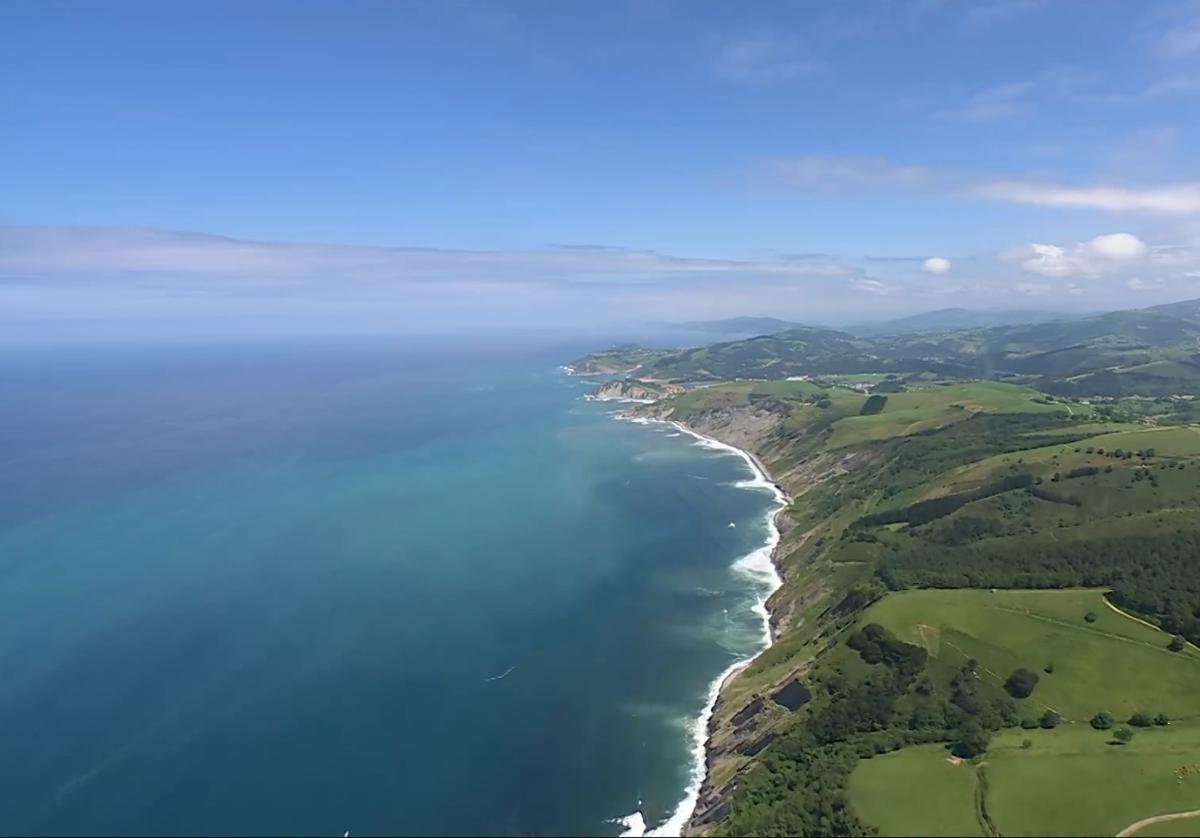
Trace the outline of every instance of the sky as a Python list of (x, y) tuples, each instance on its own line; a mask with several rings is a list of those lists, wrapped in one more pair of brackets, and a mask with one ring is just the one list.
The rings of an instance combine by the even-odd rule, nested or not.
[(948, 0), (746, 3), (653, 0), (393, 2), (0, 2), (0, 334), (44, 339), (188, 332), (417, 332), (461, 329), (571, 327), (622, 321), (769, 315), (835, 325), (947, 307), (1098, 311), (1200, 297), (1200, 1)]

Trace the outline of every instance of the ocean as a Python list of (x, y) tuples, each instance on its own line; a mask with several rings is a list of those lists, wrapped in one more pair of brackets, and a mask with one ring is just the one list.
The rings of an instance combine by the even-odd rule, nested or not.
[(423, 341), (5, 350), (0, 357), (0, 824), (13, 833), (222, 834), (607, 834), (679, 827), (697, 780), (697, 724), (720, 674), (764, 644), (761, 601), (773, 583), (764, 548), (776, 498), (743, 458), (660, 423), (639, 424), (616, 417), (623, 405), (585, 400), (595, 380), (566, 374), (558, 367), (596, 344)]

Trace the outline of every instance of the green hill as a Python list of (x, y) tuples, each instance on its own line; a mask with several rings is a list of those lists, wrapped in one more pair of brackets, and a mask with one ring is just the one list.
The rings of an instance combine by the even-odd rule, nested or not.
[[(906, 834), (1083, 833), (1120, 828), (1193, 799), (1171, 774), (1191, 747), (1200, 682), (1200, 652), (1177, 636), (1200, 640), (1200, 427), (1113, 420), (1107, 407), (1054, 397), (1014, 381), (950, 379), (936, 373), (884, 373), (863, 339), (830, 330), (807, 329), (663, 356), (647, 366), (699, 377), (756, 369), (760, 374), (697, 388), (639, 409), (645, 415), (672, 419), (752, 450), (793, 499), (781, 518), (783, 535), (776, 558), (785, 582), (769, 601), (777, 642), (726, 686), (712, 719), (708, 775), (690, 829), (719, 834)], [(1041, 346), (1075, 337), (1127, 353), (1128, 337), (1159, 316), (1136, 313), (1084, 321), (904, 339), (904, 351), (963, 358), (993, 340), (1014, 358), (1034, 357)], [(1180, 380), (1188, 362), (1160, 358), (1115, 373)], [(1140, 712), (1173, 720), (1169, 725), (1136, 728), (1131, 746), (1112, 744), (1112, 731)], [(876, 363), (872, 373), (800, 373), (800, 359), (843, 365), (850, 358)], [(1072, 771), (1092, 784), (1059, 799), (1051, 775)], [(1117, 722), (1106, 732), (1092, 730), (1090, 719), (1103, 710)], [(1110, 801), (1128, 771), (1136, 772), (1122, 801)], [(762, 373), (783, 366), (807, 378)], [(1186, 323), (1163, 340), (1192, 334)], [(1088, 365), (1086, 348), (1069, 363)]]
[(788, 324), (771, 318), (741, 318), (704, 324), (718, 332), (735, 327), (769, 334), (672, 352), (647, 352), (638, 358), (640, 376), (681, 382), (744, 379), (785, 379), (789, 377), (864, 373), (927, 374), (956, 377), (1003, 379), (1029, 384), (1046, 392), (1077, 397), (1142, 395), (1152, 397), (1191, 393), (1200, 385), (1200, 300), (1149, 309), (1120, 311), (1085, 318), (911, 334), (857, 336), (844, 331)]

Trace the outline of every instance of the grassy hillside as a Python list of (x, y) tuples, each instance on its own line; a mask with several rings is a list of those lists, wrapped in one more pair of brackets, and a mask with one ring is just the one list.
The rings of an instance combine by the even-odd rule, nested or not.
[[(1154, 815), (1200, 809), (1200, 724), (1191, 722), (1138, 731), (1127, 745), (1114, 744), (1111, 733), (1082, 725), (1062, 726), (1053, 730), (1010, 730), (998, 735), (983, 763), (953, 762), (943, 746), (929, 745), (908, 748), (859, 763), (849, 782), (852, 805), (865, 824), (876, 827), (883, 836), (926, 834), (989, 835), (980, 804), (998, 835), (1114, 835), (1137, 821)], [(1137, 835), (1195, 835), (1196, 820), (1147, 827)]]
[(883, 625), (904, 640), (926, 649), (935, 663), (960, 668), (968, 659), (978, 660), (982, 676), (1002, 684), (1012, 671), (1024, 667), (1040, 675), (1034, 693), (1018, 705), (1024, 716), (1033, 718), (1050, 708), (1070, 722), (1085, 722), (1103, 710), (1125, 720), (1137, 711), (1164, 712), (1173, 719), (1200, 717), (1200, 652), (1192, 648), (1174, 654), (1166, 649), (1170, 637), (1108, 607), (1100, 589), (1061, 591), (915, 590), (891, 594), (866, 611), (860, 620)]
[(944, 745), (928, 744), (915, 746), (861, 761), (850, 777), (849, 790), (854, 810), (863, 824), (876, 828), (885, 836), (986, 836), (977, 816), (975, 798), (977, 783), (974, 769), (951, 759)]
[[(891, 373), (904, 376), (926, 374), (945, 376), (1011, 380), (1062, 396), (1166, 396), (1194, 392), (1200, 384), (1200, 303), (1192, 302), (1157, 308), (1116, 312), (1086, 318), (977, 328), (952, 328), (918, 334), (864, 335), (810, 327), (776, 329), (787, 324), (766, 319), (763, 336), (677, 351), (616, 359), (625, 362), (637, 360), (640, 375), (676, 381), (716, 381), (742, 378), (781, 379), (799, 375), (822, 376), (862, 373)], [(625, 372), (624, 364), (594, 355), (595, 364)], [(617, 354), (629, 356), (628, 347)]]
[[(1200, 428), (1163, 426), (1095, 404), (1055, 397), (1012, 382), (955, 380), (938, 373), (903, 374), (875, 371), (736, 381), (702, 387), (644, 408), (753, 449), (794, 499), (786, 511), (778, 559), (786, 582), (770, 602), (779, 640), (728, 686), (713, 717), (710, 774), (692, 828), (722, 834), (860, 834), (879, 821), (874, 811), (904, 812), (858, 792), (883, 754), (938, 753), (940, 759), (875, 785), (904, 789), (911, 819), (937, 813), (935, 821), (897, 821), (899, 833), (981, 830), (974, 806), (974, 770), (1026, 726), (1093, 731), (1088, 721), (1101, 710), (1122, 721), (1139, 712), (1175, 718), (1167, 733), (1187, 729), (1200, 691), (1200, 652), (1172, 635), (1200, 640)], [(919, 795), (925, 771), (956, 787), (942, 799)], [(1021, 668), (1038, 678), (1027, 698), (1011, 694), (1009, 678)], [(793, 682), (803, 683), (807, 699), (795, 709), (775, 699)], [(948, 772), (947, 747), (968, 759), (963, 774)], [(1151, 737), (1139, 727), (1130, 755)], [(1113, 611), (1107, 600), (1134, 614), (1145, 623)], [(1001, 800), (1010, 786), (1005, 772), (999, 774)], [(948, 801), (966, 792), (961, 811)]]

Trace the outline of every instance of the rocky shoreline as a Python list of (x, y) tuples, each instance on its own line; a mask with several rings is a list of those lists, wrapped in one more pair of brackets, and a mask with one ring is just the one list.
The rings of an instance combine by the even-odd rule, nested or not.
[[(803, 679), (812, 658), (808, 654), (757, 671), (754, 664), (786, 633), (803, 625), (805, 609), (829, 591), (826, 576), (808, 571), (802, 557), (810, 553), (812, 529), (797, 533), (788, 512), (793, 500), (833, 476), (861, 466), (856, 456), (820, 451), (798, 462), (789, 460), (783, 473), (773, 472), (767, 462), (786, 410), (772, 400), (748, 401), (716, 397), (702, 407), (686, 402), (686, 409), (667, 397), (687, 390), (672, 383), (670, 392), (653, 392), (668, 382), (647, 382), (628, 377), (601, 385), (590, 397), (637, 402), (622, 412), (631, 420), (670, 422), (683, 431), (739, 452), (778, 493), (782, 502), (771, 518), (777, 535), (769, 554), (769, 563), (780, 584), (763, 603), (766, 646), (750, 659), (731, 669), (715, 689), (704, 716), (703, 775), (698, 788), (689, 790), (692, 810), (685, 820), (674, 818), (662, 834), (706, 835), (729, 816), (732, 795), (756, 757), (787, 727), (788, 719), (812, 697)], [(790, 573), (804, 574), (790, 580)]]
[[(702, 835), (725, 817), (728, 811), (730, 786), (728, 782), (714, 783), (713, 768), (717, 762), (725, 758), (752, 757), (765, 747), (774, 736), (769, 733), (761, 736), (756, 730), (760, 712), (766, 709), (771, 696), (754, 695), (748, 702), (730, 695), (742, 672), (769, 649), (769, 645), (729, 674), (720, 685), (705, 731), (705, 774), (695, 803), (682, 830), (683, 835)], [(762, 439), (777, 425), (778, 417), (767, 412), (748, 410), (719, 410), (684, 419), (673, 416), (673, 409), (663, 401), (655, 400), (649, 404), (630, 408), (626, 413), (633, 417), (672, 422), (687, 431), (737, 449), (753, 463), (763, 477), (777, 489), (784, 502), (772, 517), (775, 528), (783, 535), (789, 528), (786, 511), (792, 500), (791, 494), (767, 466), (758, 449)], [(783, 614), (774, 606), (773, 594), (764, 604), (768, 617), (771, 644), (777, 639)], [(785, 578), (780, 556), (782, 536), (770, 551), (770, 560), (781, 581)], [(715, 740), (727, 718), (733, 729), (733, 735), (719, 745)], [(790, 679), (783, 689), (799, 683)], [(740, 702), (743, 706), (732, 707), (731, 702)]]
[[(727, 676), (721, 684), (708, 721), (705, 744), (705, 773), (697, 800), (684, 826), (682, 835), (699, 835), (724, 818), (728, 811), (729, 802), (722, 793), (723, 789), (715, 787), (712, 781), (712, 769), (717, 758), (724, 753), (717, 750), (714, 741), (717, 723), (729, 703), (729, 689), (745, 668), (749, 666), (761, 655), (771, 648), (778, 636), (778, 616), (773, 610), (770, 596), (764, 604), (769, 618), (771, 645), (766, 646), (753, 657)], [(781, 493), (784, 503), (774, 514), (774, 525), (782, 533), (785, 526), (784, 514), (792, 498), (755, 452), (749, 449), (743, 433), (725, 433), (720, 435), (711, 427), (695, 427), (691, 423), (674, 420), (687, 429), (739, 449), (753, 462), (763, 476)], [(764, 702), (763, 697), (757, 697), (750, 704), (734, 713), (735, 725), (744, 714), (746, 721), (757, 715), (758, 705)], [(783, 569), (779, 560), (781, 538), (771, 550), (769, 558), (782, 581)]]

